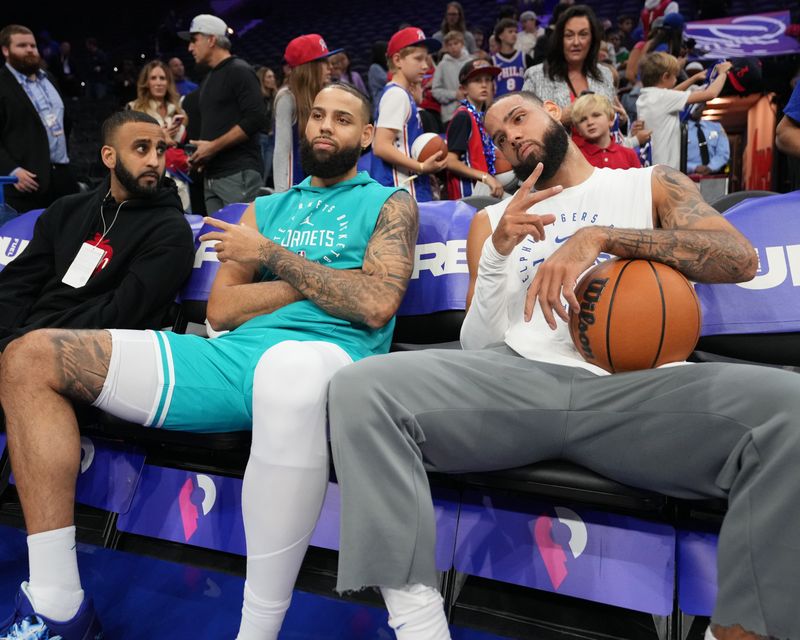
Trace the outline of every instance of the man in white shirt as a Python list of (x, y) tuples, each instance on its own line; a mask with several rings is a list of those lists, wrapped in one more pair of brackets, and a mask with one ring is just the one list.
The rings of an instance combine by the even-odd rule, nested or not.
[(342, 499), (338, 591), (380, 586), (398, 640), (449, 638), (434, 565), (435, 518), (425, 469), (448, 473), (505, 469), (553, 458), (570, 460), (620, 482), (682, 498), (728, 498), (729, 507), (719, 540), (719, 596), (706, 638), (800, 637), (800, 624), (791, 595), (800, 592), (800, 575), (795, 570), (800, 518), (795, 499), (800, 487), (796, 464), (800, 451), (800, 383), (794, 374), (776, 369), (726, 364), (702, 364), (608, 375), (583, 361), (567, 336), (566, 321), (579, 308), (573, 289), (582, 271), (610, 255), (663, 261), (696, 282), (749, 281), (757, 270), (756, 254), (748, 241), (704, 201), (689, 178), (665, 166), (619, 171), (591, 167), (559, 123), (560, 107), (523, 92), (499, 98), (486, 113), (486, 129), (524, 183), (516, 195), (475, 215), (466, 247), (470, 274), (467, 315), (460, 335), (464, 351), (430, 350), (372, 357), (341, 370), (331, 382), (329, 405), (332, 447)]

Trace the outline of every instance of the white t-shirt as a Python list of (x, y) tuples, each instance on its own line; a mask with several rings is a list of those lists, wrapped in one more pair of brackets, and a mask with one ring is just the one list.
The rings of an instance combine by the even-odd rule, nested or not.
[[(411, 150), (411, 144), (408, 139), (408, 130), (407, 125), (411, 116), (411, 107), (407, 91), (398, 86), (391, 86), (385, 91), (380, 100), (376, 127), (391, 129), (397, 133), (394, 143), (395, 148), (408, 157), (412, 157)], [(407, 184), (405, 181), (412, 175), (407, 169), (399, 165), (394, 165), (394, 170), (396, 174), (395, 184), (400, 185)]]
[(656, 87), (647, 87), (641, 89), (640, 95), (636, 102), (637, 118), (644, 121), (646, 128), (652, 131), (651, 141), (652, 147), (652, 164), (665, 164), (675, 169), (680, 169), (680, 113), (685, 106), (690, 95), (690, 91), (679, 91)]
[[(587, 180), (533, 206), (528, 212), (539, 214), (551, 213), (557, 217), (555, 223), (545, 227), (546, 240), (537, 243), (529, 236), (518, 245), (507, 259), (499, 257), (489, 236), (480, 261), (478, 278), (472, 302), (462, 327), (461, 340), (465, 349), (478, 349), (503, 341), (516, 352), (528, 359), (584, 368), (598, 374), (607, 374), (604, 370), (585, 361), (572, 342), (567, 323), (556, 316), (557, 329), (550, 330), (538, 303), (530, 322), (525, 322), (523, 317), (526, 292), (540, 264), (560, 247), (562, 243), (581, 228), (588, 226), (611, 226), (619, 228), (653, 229), (651, 174), (653, 167), (638, 169), (619, 169), (597, 168)], [(486, 208), (492, 229), (496, 228), (510, 201), (506, 200)], [(612, 258), (609, 254), (600, 254), (596, 263)]]

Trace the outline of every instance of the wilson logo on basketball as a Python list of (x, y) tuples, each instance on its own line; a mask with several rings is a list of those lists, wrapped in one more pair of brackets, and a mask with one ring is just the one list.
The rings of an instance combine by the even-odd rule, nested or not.
[(588, 333), (589, 328), (595, 324), (595, 317), (594, 312), (609, 279), (607, 278), (599, 279), (594, 277), (588, 284), (580, 302), (581, 311), (578, 315), (578, 340), (583, 357), (588, 360), (594, 360), (595, 356), (592, 350), (590, 337)]

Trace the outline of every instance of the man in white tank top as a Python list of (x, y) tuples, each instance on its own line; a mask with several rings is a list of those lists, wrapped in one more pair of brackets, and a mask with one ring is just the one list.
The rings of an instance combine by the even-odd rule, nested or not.
[(707, 638), (800, 637), (800, 618), (793, 609), (800, 589), (797, 542), (800, 537), (800, 477), (795, 468), (800, 455), (800, 377), (774, 368), (727, 364), (700, 364), (609, 375), (583, 362), (567, 336), (568, 307), (578, 308), (573, 289), (581, 274), (597, 261), (612, 256), (653, 259), (674, 267), (695, 282), (734, 282), (752, 279), (758, 260), (751, 244), (704, 201), (690, 179), (668, 167), (621, 170), (599, 169), (590, 166), (559, 124), (560, 107), (523, 92), (502, 97), (487, 112), (485, 127), (523, 182), (516, 196), (475, 215), (466, 247), (470, 273), (468, 312), (461, 332), (463, 351), (430, 350), (371, 357), (340, 371), (331, 382), (329, 407), (332, 447), (343, 502), (338, 583), (341, 592), (379, 585), (399, 640), (449, 638), (434, 565), (435, 522), (425, 469), (451, 473), (511, 468), (553, 458), (569, 460), (620, 482), (682, 498), (727, 498), (729, 507), (718, 542), (718, 599)]

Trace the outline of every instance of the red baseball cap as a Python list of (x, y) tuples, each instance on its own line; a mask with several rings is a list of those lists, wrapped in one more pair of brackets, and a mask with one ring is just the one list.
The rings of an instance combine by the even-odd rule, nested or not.
[(287, 64), (291, 67), (296, 67), (309, 62), (326, 58), (344, 50), (342, 49), (329, 51), (327, 45), (322, 37), (318, 34), (304, 34), (290, 41), (286, 48), (284, 56)]
[(391, 38), (388, 44), (387, 51), (387, 58), (391, 58), (396, 53), (409, 46), (416, 46), (425, 47), (431, 53), (438, 51), (442, 45), (440, 41), (434, 38), (426, 38), (424, 32), (417, 27), (407, 27), (395, 33)]

